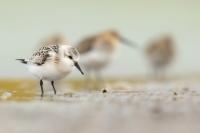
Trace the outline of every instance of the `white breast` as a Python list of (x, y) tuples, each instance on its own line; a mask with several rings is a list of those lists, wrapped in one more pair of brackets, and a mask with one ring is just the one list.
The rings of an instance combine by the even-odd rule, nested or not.
[(44, 64), (39, 66), (34, 64), (32, 64), (28, 65), (28, 68), (31, 73), (40, 79), (46, 80), (50, 80), (50, 81), (54, 80), (58, 80), (63, 78), (71, 72), (73, 67), (73, 64), (69, 62), (65, 61), (62, 61), (58, 64), (53, 63), (55, 62), (48, 62)]

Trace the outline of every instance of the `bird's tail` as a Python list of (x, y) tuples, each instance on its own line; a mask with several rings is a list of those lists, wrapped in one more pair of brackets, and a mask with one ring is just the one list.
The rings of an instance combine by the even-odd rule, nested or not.
[(27, 61), (24, 59), (15, 59), (17, 60), (24, 64), (27, 64)]

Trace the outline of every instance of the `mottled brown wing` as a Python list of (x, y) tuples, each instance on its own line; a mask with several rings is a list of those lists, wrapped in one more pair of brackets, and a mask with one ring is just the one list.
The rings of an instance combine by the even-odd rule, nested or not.
[(48, 59), (49, 57), (49, 59), (52, 58), (50, 54), (48, 53), (53, 52), (57, 53), (59, 52), (58, 49), (59, 51), (59, 46), (57, 45), (50, 45), (52, 46), (44, 47), (40, 48), (39, 50), (35, 52), (29, 60), (32, 64), (41, 65), (45, 63)]
[(96, 37), (94, 36), (92, 37), (90, 37), (85, 39), (79, 43), (76, 47), (79, 53), (82, 54), (89, 52), (91, 50), (92, 50), (94, 44), (96, 40)]

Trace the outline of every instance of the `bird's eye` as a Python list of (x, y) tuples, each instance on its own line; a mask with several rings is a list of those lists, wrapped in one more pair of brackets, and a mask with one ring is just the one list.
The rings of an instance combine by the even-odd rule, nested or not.
[(68, 59), (73, 59), (72, 56), (67, 56), (70, 58)]

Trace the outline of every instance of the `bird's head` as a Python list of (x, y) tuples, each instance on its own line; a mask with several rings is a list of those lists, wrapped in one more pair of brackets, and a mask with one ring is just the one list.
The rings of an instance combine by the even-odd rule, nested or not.
[(61, 53), (64, 58), (72, 62), (75, 67), (80, 71), (83, 76), (84, 74), (84, 73), (81, 68), (78, 62), (80, 57), (80, 55), (77, 49), (69, 45), (62, 45), (61, 48)]

